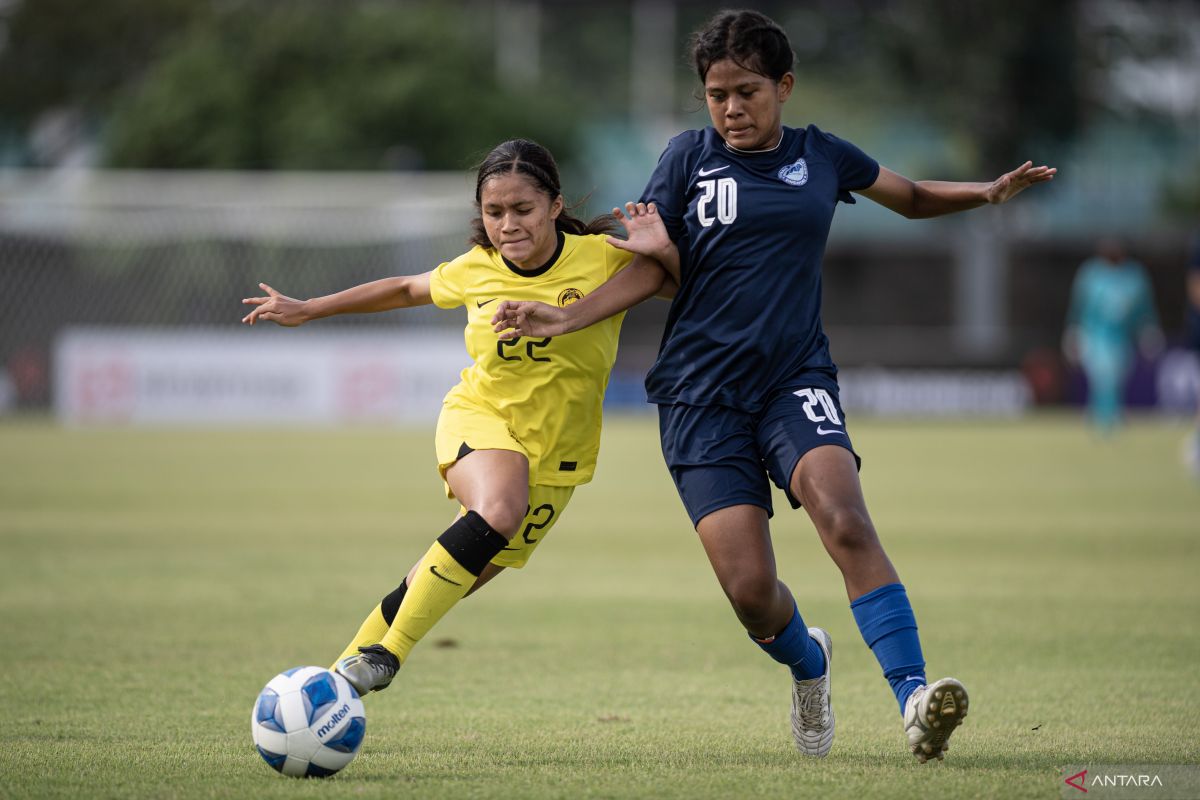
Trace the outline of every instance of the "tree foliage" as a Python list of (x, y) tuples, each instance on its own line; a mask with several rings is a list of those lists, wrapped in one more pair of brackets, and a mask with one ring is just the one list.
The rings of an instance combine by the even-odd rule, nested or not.
[(501, 139), (520, 135), (540, 140), (562, 157), (568, 153), (579, 116), (571, 114), (570, 93), (552, 90), (552, 80), (535, 87), (500, 86), (493, 71), (491, 41), (473, 34), (488, 28), (464, 22), (452, 9), (431, 5), (301, 3), (238, 5), (195, 26), (115, 106), (106, 137), (106, 160), (110, 165), (166, 168), (309, 169), (368, 169), (385, 167), (459, 169)]
[(1066, 140), (1078, 130), (1081, 118), (1074, 1), (1006, 0), (1002, 6), (985, 3), (940, 2), (909, 3), (878, 32), (885, 69), (946, 128), (965, 134), (977, 142), (980, 166), (991, 173), (1010, 169), (1048, 142)]
[(950, 0), (820, 0), (814, 4), (782, 9), (779, 18), (786, 27), (798, 55), (797, 74), (803, 85), (820, 87), (817, 94), (865, 116), (875, 115), (886, 128), (889, 119), (902, 126), (915, 121), (929, 123), (950, 141), (969, 143), (971, 156), (958, 162), (971, 174), (1007, 171), (1051, 142), (1066, 140), (1079, 129), (1086, 111), (1078, 86), (1087, 77), (1081, 73), (1075, 0), (982, 0), (968, 3)]
[(194, 0), (107, 0), (82, 4), (73, 0), (24, 0), (5, 20), (5, 44), (0, 50), (0, 106), (11, 121), (27, 123), (40, 112), (59, 106), (71, 106), (95, 115), (104, 115), (115, 93), (143, 73), (147, 65), (169, 48), (175, 35), (208, 13), (208, 4)]

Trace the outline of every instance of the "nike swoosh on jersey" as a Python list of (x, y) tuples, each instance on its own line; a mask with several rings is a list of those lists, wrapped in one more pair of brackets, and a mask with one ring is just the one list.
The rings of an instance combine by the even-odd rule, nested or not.
[(716, 173), (728, 168), (730, 166), (727, 164), (720, 167), (708, 170), (700, 169), (698, 171), (698, 176), (703, 177)]
[(477, 301), (477, 307), (482, 308), (487, 305), (499, 298), (492, 298), (485, 301)]
[(845, 435), (843, 431), (835, 429), (825, 429), (819, 425), (816, 430), (819, 435), (823, 435), (838, 434)]
[(442, 580), (453, 584), (457, 586), (462, 586), (462, 584), (447, 577), (439, 573), (436, 568), (436, 565), (430, 565), (430, 572), (436, 577)]

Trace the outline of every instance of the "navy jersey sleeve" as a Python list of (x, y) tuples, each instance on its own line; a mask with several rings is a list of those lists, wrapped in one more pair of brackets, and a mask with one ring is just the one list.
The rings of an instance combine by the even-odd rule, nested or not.
[(855, 145), (831, 134), (821, 131), (814, 126), (810, 126), (810, 133), (818, 138), (823, 150), (834, 166), (839, 180), (838, 201), (853, 204), (855, 200), (850, 192), (869, 188), (878, 178), (880, 167), (877, 161), (868, 155)]
[(689, 148), (684, 140), (686, 134), (681, 134), (671, 139), (661, 156), (640, 199), (640, 202), (654, 202), (672, 241), (679, 243), (687, 233), (683, 219), (686, 210), (684, 155)]

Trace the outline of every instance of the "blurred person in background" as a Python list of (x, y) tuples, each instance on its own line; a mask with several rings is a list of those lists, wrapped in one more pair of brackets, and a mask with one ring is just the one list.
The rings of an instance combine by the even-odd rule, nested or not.
[(1095, 254), (1080, 266), (1073, 283), (1062, 348), (1068, 360), (1081, 366), (1087, 379), (1087, 403), (1089, 419), (1103, 436), (1111, 434), (1120, 422), (1123, 389), (1138, 349), (1150, 357), (1161, 349), (1163, 340), (1154, 306), (1151, 287), (1143, 265), (1128, 257), (1121, 242), (1113, 238), (1105, 238), (1098, 243)]
[[(591, 481), (599, 451), (603, 397), (615, 356), (623, 314), (576, 336), (497, 343), (490, 321), (496, 301), (505, 296), (543, 299), (561, 306), (576, 302), (620, 272), (629, 272), (636, 282), (673, 286), (655, 260), (616, 247), (604, 235), (616, 225), (612, 218), (598, 218), (588, 223), (573, 217), (564, 203), (557, 166), (549, 150), (529, 140), (515, 139), (496, 146), (478, 167), (471, 250), (425, 274), (385, 278), (312, 300), (296, 301), (261, 283), (266, 295), (243, 300), (254, 308), (242, 322), (268, 321), (289, 327), (337, 314), (375, 312), (433, 304), (446, 309), (466, 307), (466, 345), (473, 362), (445, 397), (435, 433), (436, 458), (447, 496), (462, 504), (458, 515), (395, 589), (372, 610), (333, 667), (362, 694), (387, 688), (417, 642), (458, 602), (508, 567), (521, 568), (561, 516), (577, 485)], [(671, 245), (658, 217), (617, 215), (634, 244), (653, 253)]]
[[(1195, 237), (1191, 251), (1185, 279), (1186, 301), (1186, 346), (1192, 351), (1197, 363), (1197, 369), (1200, 370), (1200, 232)], [(1196, 414), (1194, 428), (1185, 445), (1185, 461), (1196, 476), (1200, 478), (1200, 395), (1196, 399)]]
[[(831, 640), (825, 629), (807, 626), (790, 589), (778, 577), (768, 521), (773, 512), (770, 481), (786, 492), (790, 505), (805, 508), (825, 548), (842, 573), (852, 613), (867, 646), (873, 651), (898, 704), (909, 749), (920, 762), (944, 757), (950, 735), (968, 714), (967, 689), (953, 677), (928, 683), (916, 621), (906, 591), (879, 540), (863, 498), (858, 466), (838, 397), (837, 373), (820, 320), (822, 259), (837, 202), (854, 203), (852, 191), (908, 218), (927, 218), (1006, 202), (1028, 187), (1053, 179), (1056, 169), (1027, 163), (989, 183), (913, 181), (885, 168), (853, 144), (817, 129), (783, 127), (782, 108), (794, 88), (794, 54), (785, 33), (775, 22), (755, 11), (722, 11), (692, 37), (691, 60), (702, 83), (712, 126), (673, 137), (660, 160), (635, 211), (661, 216), (676, 250), (663, 264), (680, 278), (656, 362), (645, 380), (649, 400), (658, 405), (662, 450), (670, 472), (720, 585), (753, 643), (790, 670), (792, 736), (800, 753), (821, 758), (831, 750), (835, 723), (830, 697)], [(652, 295), (652, 285), (635, 286), (631, 272), (568, 308), (525, 302), (504, 302), (493, 320), (502, 336), (556, 335), (586, 327)]]

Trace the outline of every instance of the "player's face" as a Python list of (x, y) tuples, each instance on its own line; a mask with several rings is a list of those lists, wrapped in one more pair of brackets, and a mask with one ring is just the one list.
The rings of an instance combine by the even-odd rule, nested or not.
[(782, 133), (781, 122), (782, 106), (790, 94), (794, 80), (792, 74), (787, 72), (778, 82), (742, 67), (731, 60), (725, 59), (711, 65), (705, 79), (705, 92), (707, 105), (714, 128), (729, 145), (744, 150), (758, 150), (772, 147), (777, 144)]
[(507, 259), (523, 269), (537, 269), (552, 257), (557, 244), (555, 221), (564, 206), (561, 196), (552, 199), (527, 177), (519, 173), (507, 173), (488, 179), (481, 188), (481, 206), (482, 218), (489, 241)]

